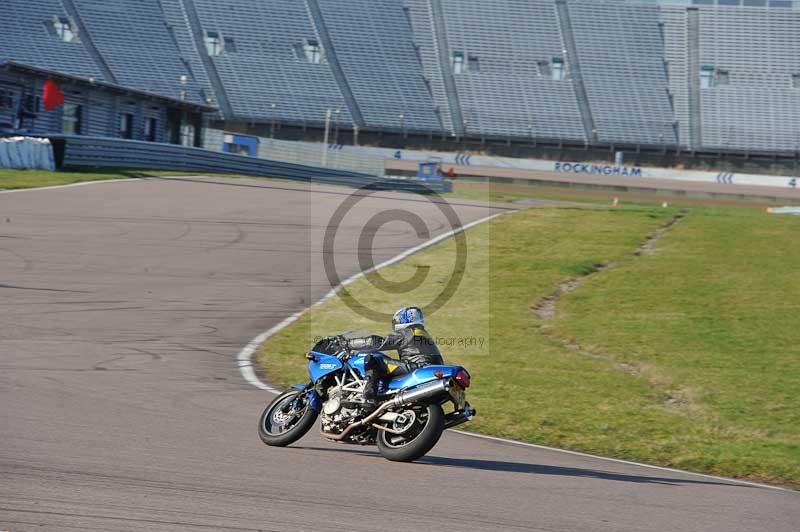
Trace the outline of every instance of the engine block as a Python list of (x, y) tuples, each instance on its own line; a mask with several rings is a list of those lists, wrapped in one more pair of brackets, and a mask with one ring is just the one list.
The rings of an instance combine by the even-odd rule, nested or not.
[(341, 387), (338, 386), (328, 389), (327, 399), (323, 402), (321, 416), (322, 430), (326, 432), (338, 433), (344, 429), (358, 413), (359, 409), (348, 406), (361, 403), (359, 393), (343, 391)]

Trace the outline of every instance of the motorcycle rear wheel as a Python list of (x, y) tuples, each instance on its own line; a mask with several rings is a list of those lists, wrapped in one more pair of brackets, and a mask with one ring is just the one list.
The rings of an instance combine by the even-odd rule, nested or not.
[(318, 413), (310, 407), (309, 403), (302, 397), (303, 392), (295, 390), (290, 390), (279, 396), (270, 403), (261, 414), (258, 431), (261, 439), (266, 445), (283, 447), (291, 444), (298, 440), (308, 432), (315, 422)]
[(437, 404), (433, 404), (425, 406), (421, 406), (414, 410), (418, 413), (415, 426), (410, 429), (408, 435), (398, 435), (382, 430), (378, 430), (377, 441), (377, 446), (381, 455), (389, 461), (410, 462), (422, 457), (434, 447), (439, 440), (445, 428), (445, 416), (441, 406)]

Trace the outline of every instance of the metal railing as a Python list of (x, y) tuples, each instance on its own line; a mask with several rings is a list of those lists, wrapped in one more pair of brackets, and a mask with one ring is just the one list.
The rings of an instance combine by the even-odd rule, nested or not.
[(384, 178), (348, 171), (317, 167), (217, 152), (206, 149), (159, 143), (98, 137), (53, 135), (49, 137), (54, 146), (57, 167), (65, 169), (86, 168), (126, 168), (224, 173), (253, 176), (280, 178), (301, 181), (414, 192), (449, 192), (453, 186), (447, 181), (422, 181), (410, 179)]

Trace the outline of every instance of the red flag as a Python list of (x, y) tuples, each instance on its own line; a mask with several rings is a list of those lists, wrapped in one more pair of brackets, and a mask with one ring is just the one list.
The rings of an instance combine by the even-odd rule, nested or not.
[(58, 107), (63, 104), (65, 99), (64, 95), (57, 84), (52, 80), (47, 80), (43, 87), (43, 100), (45, 111), (50, 111)]

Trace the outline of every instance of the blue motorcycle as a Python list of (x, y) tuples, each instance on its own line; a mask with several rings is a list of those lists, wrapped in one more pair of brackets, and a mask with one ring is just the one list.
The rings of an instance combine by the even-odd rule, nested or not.
[[(262, 413), (259, 423), (259, 435), (264, 443), (271, 446), (287, 446), (298, 440), (310, 430), (317, 418), (321, 417), (321, 435), (332, 441), (363, 445), (377, 445), (380, 454), (388, 460), (410, 462), (423, 456), (435, 446), (444, 430), (471, 420), (476, 412), (466, 400), (465, 391), (470, 385), (470, 375), (462, 366), (440, 365), (426, 366), (396, 377), (387, 377), (378, 386), (378, 408), (369, 413), (364, 409), (363, 392), (366, 384), (364, 363), (368, 354), (391, 362), (390, 358), (378, 351), (353, 353), (348, 350), (346, 340), (341, 336), (322, 338), (307, 354), (310, 383), (296, 385), (276, 398)], [(452, 404), (452, 409), (446, 415), (443, 406)]]

